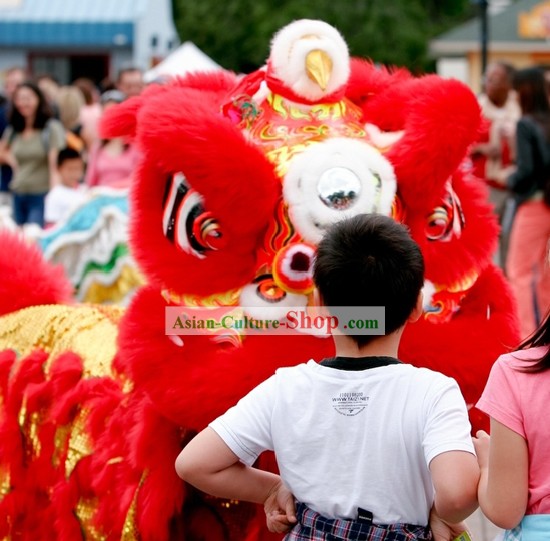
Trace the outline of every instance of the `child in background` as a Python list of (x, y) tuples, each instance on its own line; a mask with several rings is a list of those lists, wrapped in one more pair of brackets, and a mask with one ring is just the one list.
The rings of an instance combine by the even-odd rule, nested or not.
[(547, 541), (550, 537), (550, 424), (546, 417), (550, 395), (550, 314), (535, 334), (521, 344), (518, 351), (500, 356), (493, 366), (483, 394), (476, 406), (491, 417), (491, 436), (480, 430), (474, 440), (481, 469), (481, 477), (478, 492), (480, 506), (484, 514), (497, 526), (507, 529), (503, 539), (513, 541)]
[[(466, 405), (455, 381), (437, 372), (401, 363), (396, 357), (404, 326), (421, 316), (424, 267), (421, 251), (403, 226), (381, 215), (360, 215), (336, 224), (319, 244), (313, 276), (321, 302), (329, 312), (333, 306), (385, 306), (385, 336), (368, 335), (334, 334), (337, 357), (280, 369), (199, 434), (181, 452), (175, 464), (180, 477), (208, 494), (263, 503), (270, 531), (280, 532), (292, 529), (286, 540), (368, 539), (402, 541), (432, 540), (429, 521), (436, 539), (451, 539), (458, 533), (456, 525), (477, 508), (478, 465), (474, 452)], [(275, 450), (280, 476), (250, 467), (262, 451)], [(340, 397), (356, 397), (360, 406), (350, 413), (335, 406)]]
[(46, 197), (45, 206), (45, 221), (47, 227), (53, 225), (67, 216), (71, 210), (80, 204), (85, 198), (85, 194), (81, 184), (84, 173), (84, 162), (82, 157), (79, 152), (71, 148), (66, 148), (58, 152), (57, 164), (58, 172), (60, 179), (60, 183), (50, 190)]

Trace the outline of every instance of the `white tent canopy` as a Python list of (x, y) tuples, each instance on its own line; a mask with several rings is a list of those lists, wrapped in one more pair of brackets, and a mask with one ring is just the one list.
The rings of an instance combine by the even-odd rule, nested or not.
[(150, 82), (160, 77), (167, 76), (180, 76), (193, 71), (213, 71), (223, 69), (221, 67), (197, 47), (194, 43), (187, 41), (181, 45), (161, 62), (153, 68), (145, 73), (144, 77), (146, 82)]

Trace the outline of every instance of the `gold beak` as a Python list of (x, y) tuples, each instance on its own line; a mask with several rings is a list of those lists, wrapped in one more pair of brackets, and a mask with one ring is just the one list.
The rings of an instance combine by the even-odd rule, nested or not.
[(319, 50), (313, 50), (306, 55), (306, 71), (309, 78), (318, 84), (320, 88), (324, 91), (326, 88), (331, 75), (333, 66), (331, 57), (326, 52)]

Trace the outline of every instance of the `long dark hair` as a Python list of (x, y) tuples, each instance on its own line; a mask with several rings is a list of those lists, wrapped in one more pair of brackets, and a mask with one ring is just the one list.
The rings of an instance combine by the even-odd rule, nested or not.
[[(544, 320), (533, 334), (523, 341), (517, 348), (520, 350), (550, 345), (550, 310)], [(526, 370), (530, 372), (539, 372), (550, 369), (550, 347), (547, 352), (533, 365)]]
[(513, 78), (513, 86), (517, 93), (522, 115), (530, 117), (540, 125), (544, 132), (547, 141), (550, 141), (550, 104), (548, 94), (548, 86), (542, 69), (537, 67), (532, 67), (516, 71)]
[[(48, 121), (54, 116), (52, 110), (40, 88), (33, 81), (26, 81), (18, 85), (14, 93), (14, 97), (21, 88), (27, 88), (34, 92), (38, 99), (38, 104), (34, 121), (33, 128), (39, 130), (43, 129)], [(24, 131), (25, 127), (25, 120), (12, 101), (12, 105), (9, 116), (9, 123), (13, 128), (14, 132), (20, 133)]]

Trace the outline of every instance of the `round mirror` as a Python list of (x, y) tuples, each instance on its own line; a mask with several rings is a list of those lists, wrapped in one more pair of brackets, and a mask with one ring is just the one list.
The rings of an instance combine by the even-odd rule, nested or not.
[(359, 195), (361, 187), (361, 182), (357, 175), (349, 169), (341, 167), (334, 167), (324, 172), (320, 177), (317, 188), (319, 196), (322, 202), (328, 207), (335, 210), (345, 210), (353, 206)]

